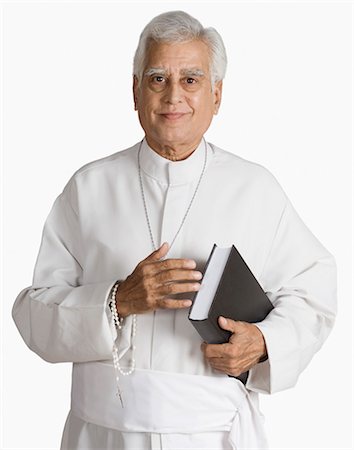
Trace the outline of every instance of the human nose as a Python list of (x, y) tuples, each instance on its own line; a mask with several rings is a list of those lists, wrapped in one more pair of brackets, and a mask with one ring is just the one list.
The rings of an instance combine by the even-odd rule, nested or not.
[(181, 87), (178, 82), (174, 82), (170, 81), (165, 92), (165, 94), (164, 99), (166, 103), (172, 104), (176, 104), (181, 102), (182, 100), (182, 91)]

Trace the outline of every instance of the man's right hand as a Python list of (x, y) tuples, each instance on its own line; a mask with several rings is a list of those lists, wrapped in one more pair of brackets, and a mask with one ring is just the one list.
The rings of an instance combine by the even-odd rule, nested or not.
[(131, 275), (124, 281), (119, 286), (116, 297), (116, 305), (120, 316), (124, 317), (130, 314), (137, 314), (152, 311), (160, 308), (167, 309), (179, 309), (188, 307), (192, 304), (191, 300), (170, 298), (173, 295), (198, 291), (200, 287), (201, 273), (195, 270), (196, 266), (195, 261), (187, 259), (170, 259), (162, 260), (169, 250), (169, 245), (165, 243), (159, 248), (139, 263)]

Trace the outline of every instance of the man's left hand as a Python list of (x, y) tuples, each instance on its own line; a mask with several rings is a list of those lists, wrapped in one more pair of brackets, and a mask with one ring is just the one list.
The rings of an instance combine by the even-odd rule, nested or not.
[(229, 375), (237, 376), (247, 371), (260, 361), (266, 354), (266, 347), (263, 335), (257, 326), (246, 322), (236, 321), (229, 319), (219, 317), (218, 321), (219, 325), (222, 329), (230, 331), (232, 334), (228, 343), (220, 344), (209, 344), (203, 343), (201, 347), (205, 357), (213, 368)]

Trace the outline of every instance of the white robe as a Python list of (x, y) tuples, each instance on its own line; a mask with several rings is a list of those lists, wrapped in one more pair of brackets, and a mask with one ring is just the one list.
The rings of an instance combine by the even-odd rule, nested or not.
[[(267, 318), (257, 325), (265, 336), (269, 359), (251, 369), (246, 387), (256, 398), (259, 393), (271, 393), (294, 386), (299, 376), (327, 337), (334, 323), (336, 288), (334, 259), (303, 223), (274, 177), (262, 167), (208, 144), (206, 169), (190, 212), (168, 256), (175, 258), (185, 257), (195, 259), (201, 270), (214, 243), (223, 246), (235, 244), (275, 306)], [(116, 279), (124, 280), (141, 260), (151, 253), (152, 249), (140, 188), (137, 164), (138, 144), (131, 148), (86, 165), (75, 173), (55, 203), (45, 225), (41, 246), (34, 273), (33, 285), (20, 293), (14, 305), (13, 317), (26, 344), (45, 360), (52, 362), (72, 361), (76, 368), (85, 370), (91, 363), (98, 371), (103, 365), (112, 364), (112, 342), (116, 337), (106, 299)], [(159, 310), (138, 316), (136, 343), (136, 369), (202, 376), (225, 377), (208, 366), (200, 349), (201, 339), (187, 318), (188, 310)], [(190, 202), (202, 170), (205, 150), (203, 140), (192, 155), (184, 161), (172, 162), (159, 156), (143, 142), (141, 156), (142, 176), (148, 210), (155, 242), (172, 241)], [(86, 421), (70, 412), (65, 426), (62, 448), (92, 449), (97, 448), (147, 449), (152, 448), (230, 448), (225, 431), (175, 434), (172, 443), (159, 433), (129, 432), (117, 430)], [(130, 343), (130, 323), (128, 319), (121, 336), (117, 336), (123, 363)]]

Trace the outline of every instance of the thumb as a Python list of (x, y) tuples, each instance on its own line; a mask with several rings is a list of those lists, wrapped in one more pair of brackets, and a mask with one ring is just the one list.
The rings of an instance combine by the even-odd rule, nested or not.
[(223, 329), (229, 331), (233, 333), (236, 332), (236, 321), (235, 321), (231, 319), (226, 319), (225, 317), (221, 316), (219, 316), (218, 321), (219, 326)]
[(164, 242), (160, 247), (149, 255), (145, 260), (146, 261), (151, 261), (149, 262), (157, 261), (165, 257), (168, 252), (169, 248), (169, 244), (166, 242)]

